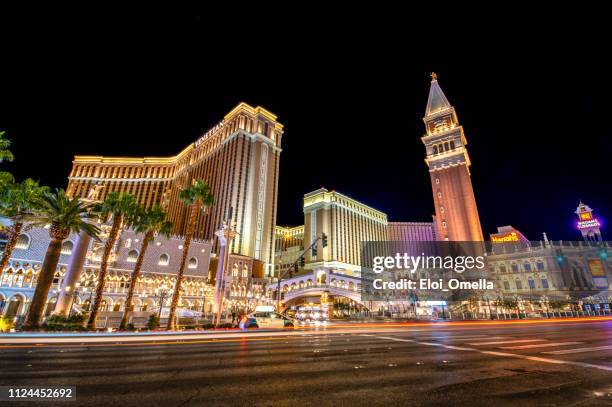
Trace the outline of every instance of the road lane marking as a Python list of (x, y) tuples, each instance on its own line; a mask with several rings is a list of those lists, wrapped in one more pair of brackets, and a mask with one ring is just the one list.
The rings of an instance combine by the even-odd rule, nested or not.
[(507, 340), (513, 339), (512, 337), (504, 336), (494, 336), (490, 337), (484, 336), (480, 336), (482, 337), (438, 337), (424, 338), (422, 339), (443, 340), (450, 341), (471, 340), (490, 340), (505, 339), (509, 339)]
[(440, 347), (448, 349), (475, 352), (483, 354), (505, 357), (515, 358), (551, 364), (563, 364), (577, 366), (587, 368), (592, 368), (612, 372), (612, 366), (608, 366), (592, 364), (580, 362), (570, 361), (548, 358), (503, 352), (482, 350), (474, 348), (460, 347), (450, 345), (446, 345), (441, 343), (423, 342), (409, 339), (405, 339), (393, 337), (386, 337), (371, 335), (361, 335), (364, 336), (371, 336), (376, 338), (400, 342), (405, 342), (423, 345)]
[(472, 346), (491, 345), (507, 344), (514, 343), (520, 343), (535, 342), (546, 341), (546, 339), (522, 339), (518, 340), (513, 340), (497, 341), (485, 342), (467, 343)]
[(612, 350), (612, 345), (609, 345), (605, 346), (592, 347), (582, 348), (570, 349), (553, 351), (541, 352), (544, 354), (562, 355), (569, 354), (588, 352), (603, 350)]
[(582, 342), (559, 342), (557, 343), (548, 343), (536, 344), (524, 345), (505, 347), (500, 347), (500, 349), (513, 350), (529, 349), (534, 348), (548, 347), (563, 346), (576, 345), (584, 343)]

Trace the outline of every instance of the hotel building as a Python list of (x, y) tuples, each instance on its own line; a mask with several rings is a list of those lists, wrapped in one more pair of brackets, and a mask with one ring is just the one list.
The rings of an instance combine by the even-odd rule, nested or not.
[[(281, 291), (284, 305), (288, 307), (303, 304), (315, 304), (330, 313), (332, 309), (331, 303), (340, 302), (346, 305), (348, 301), (353, 309), (359, 309), (364, 305), (361, 299), (361, 254), (363, 242), (374, 242), (401, 241), (410, 247), (416, 247), (421, 242), (436, 241), (435, 224), (426, 222), (389, 222), (386, 214), (338, 192), (322, 188), (304, 195), (303, 206), (305, 224), (294, 227), (277, 227), (276, 266), (281, 275), (297, 260), (302, 252), (324, 233), (327, 237), (328, 246), (324, 248), (320, 239), (316, 244), (316, 255), (310, 250), (305, 253), (305, 267), (296, 271), (293, 276), (286, 275), (281, 281)], [(370, 302), (367, 306), (371, 310), (381, 305)]]
[[(179, 199), (179, 192), (198, 180), (205, 180), (211, 188), (214, 198), (214, 205), (199, 216), (194, 236), (199, 239), (215, 239), (215, 233), (229, 215), (239, 235), (231, 243), (230, 252), (263, 262), (266, 275), (270, 275), (274, 261), (274, 232), (276, 217), (279, 162), (283, 129), (276, 116), (262, 107), (254, 107), (242, 102), (226, 115), (223, 120), (178, 154), (171, 157), (149, 157), (139, 158), (92, 156), (75, 156), (70, 174), (67, 192), (70, 196), (87, 197), (96, 185), (103, 187), (97, 198), (103, 200), (108, 193), (116, 191), (134, 195), (139, 203), (148, 208), (156, 204), (164, 205), (168, 213), (168, 219), (174, 223), (173, 233), (183, 235), (187, 219), (187, 208)], [(214, 241), (213, 251), (217, 251), (218, 242)]]

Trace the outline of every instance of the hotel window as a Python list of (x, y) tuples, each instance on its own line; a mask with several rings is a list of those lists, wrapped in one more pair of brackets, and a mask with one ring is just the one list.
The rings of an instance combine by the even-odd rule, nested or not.
[(506, 266), (502, 264), (499, 269), (501, 273), (506, 273), (507, 271)]
[(505, 291), (506, 290), (510, 290), (510, 286), (508, 281), (504, 281), (503, 283)]
[(438, 149), (437, 145), (434, 145), (433, 148), (433, 154), (438, 154)]
[(451, 139), (450, 144), (451, 149), (455, 149), (455, 144), (453, 139), (452, 141)]
[(139, 254), (137, 250), (130, 250), (128, 253), (126, 261), (131, 263), (135, 263), (137, 260)]
[(191, 258), (190, 258), (188, 266), (189, 269), (196, 269), (198, 263), (197, 258), (193, 257)]
[(437, 192), (437, 197), (440, 198), (442, 197), (442, 193), (441, 192)]
[(442, 205), (440, 208), (440, 212), (443, 213), (445, 212), (445, 209)]
[(512, 273), (513, 272), (518, 272), (519, 270), (518, 265), (516, 263), (512, 263), (511, 266)]
[(524, 271), (527, 272), (531, 272), (531, 264), (527, 262), (525, 262), (523, 266)]
[(167, 254), (162, 254), (159, 258), (158, 265), (165, 266), (167, 266), (169, 263), (169, 255)]
[(442, 226), (445, 230), (447, 228), (447, 224), (444, 220), (442, 223)]
[(435, 183), (438, 184), (440, 183), (440, 179), (439, 178), (435, 178)]
[(547, 289), (549, 288), (548, 281), (546, 278), (542, 278), (541, 281), (542, 287), (543, 289)]
[(529, 288), (531, 289), (535, 289), (536, 288), (535, 283), (535, 282), (532, 278), (528, 279)]
[(540, 271), (544, 270), (544, 265), (543, 261), (539, 260), (538, 260), (536, 264), (537, 270)]
[(517, 290), (522, 290), (522, 282), (520, 280), (516, 280), (515, 282)]

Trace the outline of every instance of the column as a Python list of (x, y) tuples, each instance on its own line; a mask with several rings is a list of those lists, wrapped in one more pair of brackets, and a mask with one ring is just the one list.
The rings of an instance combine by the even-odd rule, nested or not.
[[(84, 231), (81, 231), (78, 237), (71, 256), (69, 262), (68, 268), (63, 281), (55, 308), (54, 313), (65, 317), (69, 315), (73, 300), (73, 293), (76, 288), (76, 283), (79, 281), (80, 277), (86, 257), (87, 252), (92, 239), (93, 238)], [(68, 286), (70, 289), (66, 290)]]

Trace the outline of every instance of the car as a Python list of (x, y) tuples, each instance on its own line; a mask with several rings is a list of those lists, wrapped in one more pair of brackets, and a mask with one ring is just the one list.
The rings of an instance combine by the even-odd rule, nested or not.
[(274, 311), (259, 311), (244, 317), (240, 322), (238, 326), (242, 329), (255, 328), (275, 328), (279, 329), (289, 327), (293, 327), (294, 323), (292, 319)]

